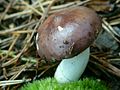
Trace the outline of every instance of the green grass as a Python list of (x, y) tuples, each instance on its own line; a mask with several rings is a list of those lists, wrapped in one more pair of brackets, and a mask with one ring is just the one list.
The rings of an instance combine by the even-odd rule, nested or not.
[(53, 78), (47, 78), (45, 79), (33, 81), (33, 83), (29, 83), (25, 84), (22, 88), (19, 89), (22, 90), (109, 90), (105, 85), (104, 83), (99, 80), (90, 78), (84, 78), (83, 80), (75, 81), (77, 82), (72, 82), (68, 83), (60, 84)]

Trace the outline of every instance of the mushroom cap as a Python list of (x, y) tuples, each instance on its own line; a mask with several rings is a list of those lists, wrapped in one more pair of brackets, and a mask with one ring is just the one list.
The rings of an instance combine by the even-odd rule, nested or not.
[(36, 43), (38, 47), (38, 52), (41, 58), (44, 58), (49, 61), (50, 60), (61, 60), (64, 58), (70, 58), (75, 56), (76, 55), (77, 55), (83, 51), (91, 45), (95, 39), (98, 33), (101, 28), (101, 21), (97, 14), (92, 10), (86, 7), (80, 6), (81, 7), (71, 8), (73, 9), (68, 9), (55, 13), (47, 18), (42, 25), (37, 31), (38, 32), (38, 36), (36, 42)]

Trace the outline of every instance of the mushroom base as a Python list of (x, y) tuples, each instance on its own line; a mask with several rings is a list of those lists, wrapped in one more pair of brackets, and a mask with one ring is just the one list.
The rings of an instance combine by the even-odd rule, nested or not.
[(68, 82), (75, 81), (79, 80), (80, 77), (84, 71), (88, 62), (90, 53), (90, 49), (88, 48), (81, 53), (76, 56), (73, 57), (68, 59), (63, 59), (60, 64), (59, 64), (57, 68), (54, 76), (59, 83), (64, 83)]

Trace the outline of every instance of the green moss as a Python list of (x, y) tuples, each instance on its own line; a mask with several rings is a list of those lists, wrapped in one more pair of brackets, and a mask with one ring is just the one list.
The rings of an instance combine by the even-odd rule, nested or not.
[(74, 82), (67, 83), (61, 84), (57, 83), (57, 81), (53, 78), (45, 78), (47, 79), (37, 80), (38, 81), (33, 81), (33, 83), (28, 83), (23, 86), (20, 90), (108, 90), (108, 88), (99, 80), (89, 78), (85, 78), (82, 80), (81, 80)]

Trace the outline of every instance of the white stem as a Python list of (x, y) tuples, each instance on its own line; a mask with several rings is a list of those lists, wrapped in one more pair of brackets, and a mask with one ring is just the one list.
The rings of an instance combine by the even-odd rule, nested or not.
[(60, 64), (59, 64), (57, 68), (54, 76), (59, 83), (64, 83), (72, 81), (76, 81), (79, 80), (80, 77), (84, 71), (88, 62), (90, 53), (90, 51), (88, 47), (87, 49), (83, 51), (83, 52), (76, 56), (72, 58), (67, 59), (63, 59)]

